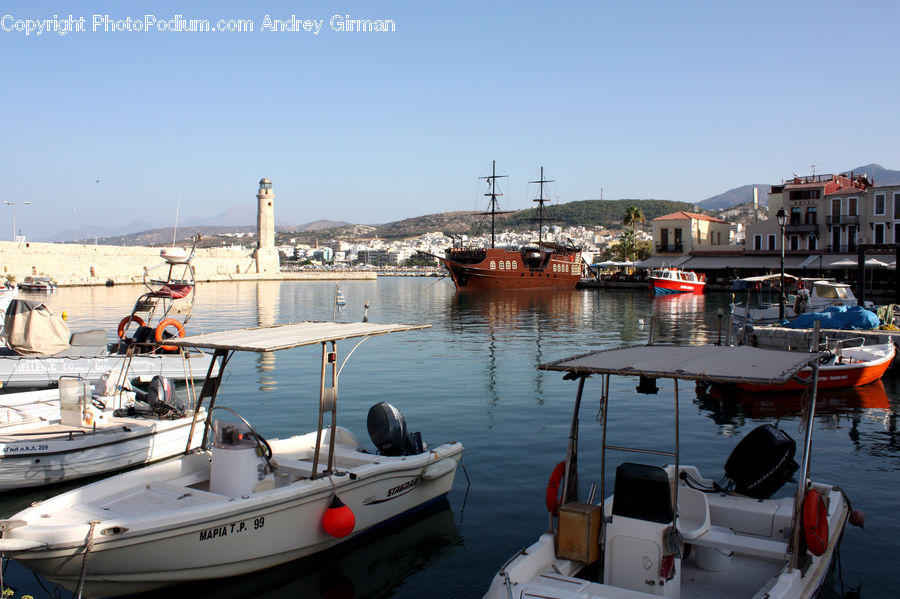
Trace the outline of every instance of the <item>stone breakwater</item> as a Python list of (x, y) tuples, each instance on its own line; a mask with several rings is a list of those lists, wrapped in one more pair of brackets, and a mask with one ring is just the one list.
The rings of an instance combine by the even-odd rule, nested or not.
[[(143, 281), (145, 267), (153, 279), (165, 279), (169, 270), (160, 256), (161, 248), (22, 242), (0, 242), (0, 281), (12, 277), (18, 283), (28, 276), (48, 276), (61, 286), (81, 286), (115, 284), (137, 284)], [(377, 275), (371, 272), (339, 271), (278, 273), (258, 273), (252, 251), (228, 248), (197, 248), (193, 262), (197, 282), (243, 280), (312, 280), (375, 279)], [(177, 265), (172, 276), (179, 277), (181, 270)]]

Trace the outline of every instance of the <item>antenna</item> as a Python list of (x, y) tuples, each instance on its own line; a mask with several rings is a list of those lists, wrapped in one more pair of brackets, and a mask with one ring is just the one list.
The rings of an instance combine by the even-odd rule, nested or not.
[(175, 247), (177, 232), (177, 228), (180, 209), (181, 194), (179, 194), (178, 199), (176, 210), (175, 224), (174, 226), (172, 247)]
[(811, 168), (813, 180), (815, 177), (815, 169), (817, 165), (817, 163), (813, 163), (815, 164), (811, 164)]

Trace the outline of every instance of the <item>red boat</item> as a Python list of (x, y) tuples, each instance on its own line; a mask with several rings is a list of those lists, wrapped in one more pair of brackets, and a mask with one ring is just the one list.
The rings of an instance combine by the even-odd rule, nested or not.
[[(835, 349), (824, 356), (819, 366), (818, 389), (832, 389), (861, 386), (879, 380), (890, 366), (896, 351), (894, 344), (889, 342), (884, 344)], [(783, 385), (772, 385), (739, 383), (737, 386), (739, 390), (757, 392), (788, 391), (802, 391), (808, 388), (807, 382), (811, 374), (811, 369), (804, 369), (799, 372), (795, 378)]]
[[(543, 240), (540, 232), (537, 243), (521, 248), (494, 248), (494, 217), (502, 212), (497, 211), (497, 197), (501, 195), (496, 189), (496, 179), (503, 177), (497, 175), (494, 162), (491, 175), (486, 177), (489, 185), (490, 212), (484, 212), (491, 215), (491, 248), (452, 247), (446, 250), (444, 258), (438, 257), (448, 271), (458, 290), (517, 289), (545, 289), (574, 288), (582, 276), (582, 260), (580, 248)], [(540, 198), (533, 200), (539, 204), (538, 231), (542, 232), (543, 204), (549, 200), (544, 197), (544, 184), (551, 181), (544, 180), (542, 167), (540, 180), (531, 183), (540, 183)]]
[(702, 275), (698, 275), (692, 271), (684, 271), (674, 268), (651, 269), (649, 276), (649, 282), (650, 290), (656, 295), (662, 294), (685, 293), (702, 293), (706, 283), (706, 278)]

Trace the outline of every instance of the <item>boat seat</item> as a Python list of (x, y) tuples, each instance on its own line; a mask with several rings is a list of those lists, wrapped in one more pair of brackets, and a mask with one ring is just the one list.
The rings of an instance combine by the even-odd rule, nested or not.
[(677, 526), (685, 541), (690, 541), (706, 533), (710, 528), (710, 513), (706, 493), (687, 487), (678, 487), (678, 515)]
[(710, 526), (706, 532), (694, 538), (685, 540), (696, 546), (730, 550), (736, 554), (778, 562), (785, 561), (787, 553), (787, 542), (738, 534), (728, 528), (717, 526)]

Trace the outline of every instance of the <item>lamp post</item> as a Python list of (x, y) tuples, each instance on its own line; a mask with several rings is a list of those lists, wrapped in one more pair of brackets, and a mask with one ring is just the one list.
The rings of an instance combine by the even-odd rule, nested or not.
[(776, 217), (781, 233), (781, 249), (780, 272), (780, 283), (781, 287), (780, 291), (779, 314), (779, 320), (783, 322), (785, 315), (785, 292), (784, 269), (784, 256), (785, 250), (784, 246), (785, 232), (785, 227), (787, 219), (787, 216), (782, 206), (777, 212)]
[[(12, 239), (14, 243), (16, 240), (16, 234), (15, 207), (17, 204), (17, 202), (5, 200), (3, 202), (4, 204), (12, 207), (12, 217), (13, 235)], [(28, 205), (32, 202), (26, 201), (24, 202), (20, 202), (24, 205)]]

